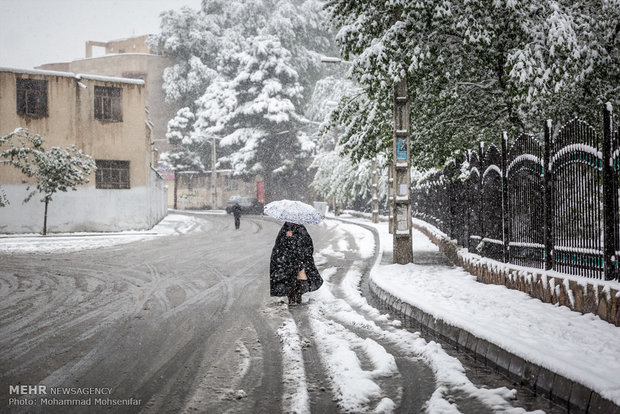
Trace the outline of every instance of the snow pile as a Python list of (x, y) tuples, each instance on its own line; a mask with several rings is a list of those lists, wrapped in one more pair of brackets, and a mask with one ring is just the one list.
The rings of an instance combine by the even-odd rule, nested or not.
[[(567, 308), (546, 304), (524, 293), (501, 286), (478, 283), (475, 278), (461, 268), (438, 264), (387, 265), (376, 268), (371, 276), (377, 286), (394, 296), (454, 326), (461, 328), (514, 354), (593, 389), (616, 404), (620, 403), (620, 379), (617, 375), (620, 370), (620, 329), (591, 314), (582, 315)], [(414, 230), (413, 235), (414, 252), (423, 256), (438, 252), (438, 248), (423, 234)], [(375, 225), (383, 237), (389, 236), (386, 222)]]
[(192, 216), (176, 214), (170, 214), (149, 231), (131, 231), (104, 233), (79, 232), (75, 233), (60, 233), (44, 236), (38, 234), (16, 235), (8, 235), (0, 236), (0, 253), (52, 253), (71, 252), (109, 247), (129, 243), (151, 239), (155, 237), (187, 234), (197, 230), (200, 225), (204, 225), (204, 221)]

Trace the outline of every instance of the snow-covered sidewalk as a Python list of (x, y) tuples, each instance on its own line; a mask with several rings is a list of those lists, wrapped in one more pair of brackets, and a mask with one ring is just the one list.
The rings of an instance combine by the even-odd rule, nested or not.
[(159, 223), (150, 230), (141, 231), (97, 232), (53, 233), (44, 236), (40, 234), (0, 234), (0, 253), (53, 253), (70, 252), (114, 246), (138, 241), (160, 236), (181, 235), (197, 230), (204, 222), (195, 216), (176, 214), (169, 214)]
[[(591, 314), (581, 314), (563, 307), (547, 304), (524, 293), (501, 286), (481, 284), (474, 277), (461, 268), (443, 264), (417, 264), (401, 265), (379, 264), (372, 270), (371, 279), (377, 287), (395, 297), (449, 324), (462, 329), (511, 353), (594, 390), (602, 396), (620, 406), (620, 329)], [(438, 248), (423, 233), (413, 230), (413, 247), (415, 257), (425, 257), (439, 253)], [(367, 221), (362, 221), (375, 227), (380, 234), (382, 250), (389, 253), (392, 249), (392, 235), (388, 233), (388, 223), (371, 224)]]

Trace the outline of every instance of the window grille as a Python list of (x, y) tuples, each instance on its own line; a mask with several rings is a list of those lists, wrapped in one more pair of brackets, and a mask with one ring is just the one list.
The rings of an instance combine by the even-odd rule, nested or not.
[(121, 106), (121, 88), (95, 86), (94, 114), (96, 119), (108, 121), (115, 121), (119, 122), (122, 121)]
[(48, 115), (47, 94), (47, 80), (22, 79), (16, 79), (17, 113), (23, 115), (36, 116), (43, 117)]
[(129, 189), (130, 187), (129, 161), (107, 160), (96, 160), (96, 189)]

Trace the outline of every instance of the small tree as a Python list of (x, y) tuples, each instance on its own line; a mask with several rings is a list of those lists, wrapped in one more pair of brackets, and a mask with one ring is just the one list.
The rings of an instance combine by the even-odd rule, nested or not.
[[(75, 146), (65, 148), (53, 147), (47, 152), (42, 145), (44, 140), (41, 136), (26, 129), (19, 128), (12, 133), (0, 139), (0, 146), (8, 142), (9, 148), (0, 153), (0, 157), (5, 159), (8, 164), (20, 169), (22, 173), (29, 177), (34, 177), (36, 181), (36, 190), (29, 193), (23, 203), (28, 202), (37, 192), (43, 195), (40, 201), (45, 203), (43, 234), (47, 235), (47, 228), (48, 206), (54, 194), (58, 191), (66, 192), (70, 189), (76, 191), (76, 186), (90, 182), (87, 177), (96, 169), (94, 160)], [(16, 146), (14, 142), (15, 139), (20, 145)]]
[(8, 205), (9, 203), (8, 199), (4, 190), (0, 186), (0, 207), (4, 207)]
[[(10, 165), (20, 169), (26, 176), (31, 177), (35, 174), (30, 162), (30, 158), (34, 151), (38, 151), (42, 150), (43, 139), (39, 135), (30, 133), (27, 129), (19, 128), (6, 136), (0, 137), (0, 147), (5, 146), (10, 147), (0, 153), (0, 158), (3, 158), (0, 163)], [(0, 207), (4, 207), (10, 204), (4, 189), (0, 188)]]

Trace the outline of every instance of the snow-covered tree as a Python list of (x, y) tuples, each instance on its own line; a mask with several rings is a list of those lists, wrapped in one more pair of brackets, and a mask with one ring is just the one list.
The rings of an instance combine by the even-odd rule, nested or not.
[[(330, 76), (317, 82), (307, 115), (321, 124), (317, 144), (316, 153), (311, 167), (316, 171), (312, 183), (312, 187), (320, 196), (329, 201), (342, 206), (350, 205), (360, 201), (370, 201), (372, 174), (371, 168), (372, 160), (366, 159), (354, 159), (344, 150), (343, 133), (350, 127), (341, 121), (341, 127), (326, 130), (330, 118), (337, 117), (342, 120), (334, 110), (343, 99), (350, 99), (354, 104), (364, 99), (365, 94), (355, 83), (340, 77)], [(379, 198), (383, 199), (386, 195), (387, 185), (387, 170), (383, 169), (388, 159), (384, 156), (379, 156), (379, 163)], [(364, 118), (364, 114), (352, 110), (358, 120), (366, 126), (365, 133), (370, 134), (378, 120), (373, 118)], [(367, 143), (382, 144), (380, 139), (367, 139)]]
[(4, 207), (10, 204), (10, 203), (7, 196), (6, 197), (6, 193), (2, 187), (0, 187), (0, 207)]
[(298, 82), (298, 74), (291, 64), (291, 55), (275, 36), (256, 36), (248, 41), (244, 50), (230, 57), (230, 63), (235, 69), (236, 76), (228, 81), (223, 80), (213, 83), (199, 101), (197, 129), (196, 135), (208, 136), (216, 134), (221, 137), (220, 146), (227, 150), (226, 155), (219, 160), (230, 164), (237, 176), (261, 174), (264, 178), (267, 198), (271, 198), (270, 192), (282, 193), (283, 177), (290, 177), (295, 173), (304, 154), (309, 148), (303, 148), (302, 116), (297, 112), (300, 105), (302, 88)]
[[(393, 84), (406, 76), (410, 86), (412, 133), (412, 158), (415, 165), (425, 167), (441, 165), (454, 150), (472, 147), (481, 140), (498, 142), (502, 129), (512, 133), (541, 130), (541, 123), (547, 118), (558, 120), (579, 114), (594, 124), (604, 101), (619, 102), (618, 81), (620, 77), (620, 24), (620, 3), (616, 0), (526, 0), (522, 1), (504, 0), (372, 0), (328, 0), (327, 7), (332, 25), (338, 29), (337, 39), (343, 56), (351, 61), (353, 77), (361, 84), (369, 99), (347, 115), (348, 99), (341, 102), (340, 111), (352, 127), (345, 131), (345, 148), (356, 159), (372, 156), (372, 146), (367, 145), (365, 135), (352, 123), (357, 113), (376, 114), (388, 119)], [(386, 124), (382, 124), (380, 135), (385, 141), (392, 138)]]
[(187, 107), (182, 107), (177, 113), (175, 117), (168, 121), (166, 137), (170, 143), (174, 145), (183, 144), (189, 144), (193, 142), (192, 135), (194, 128), (195, 114)]
[(322, 24), (324, 20), (323, 2), (319, 0), (204, 0), (199, 11), (186, 7), (178, 11), (171, 10), (161, 14), (160, 33), (151, 37), (148, 42), (151, 47), (161, 53), (177, 58), (177, 63), (164, 71), (164, 89), (168, 100), (184, 103), (180, 106), (191, 106), (196, 99), (200, 97), (210, 83), (219, 76), (234, 77), (228, 66), (228, 59), (243, 48), (245, 41), (256, 36), (275, 36), (291, 54), (292, 65), (297, 70), (306, 93), (310, 94), (314, 83), (325, 69), (319, 60), (321, 56), (332, 51), (331, 37)]
[[(38, 134), (35, 134), (26, 129), (19, 128), (6, 136), (0, 137), (0, 149), (4, 148), (0, 154), (0, 165), (10, 165), (21, 170), (22, 173), (28, 177), (34, 176), (34, 169), (30, 162), (30, 160), (34, 151), (42, 151), (42, 145), (44, 141)], [(0, 186), (0, 207), (6, 206), (10, 203), (3, 189)]]
[[(188, 139), (180, 138), (188, 148), (201, 154), (204, 161), (210, 149), (197, 150), (195, 146), (216, 138), (220, 143), (220, 164), (229, 164), (237, 176), (262, 174), (267, 198), (288, 196), (305, 185), (307, 180), (306, 167), (313, 146), (306, 131), (308, 126), (302, 114), (316, 81), (326, 69), (320, 62), (321, 55), (331, 51), (331, 37), (321, 25), (323, 4), (317, 0), (236, 0), (230, 1), (206, 0), (199, 11), (184, 8), (179, 12), (172, 11), (162, 14), (161, 33), (149, 39), (151, 46), (166, 54), (177, 58), (178, 63), (166, 70), (164, 76), (166, 97), (184, 106), (184, 113), (179, 113), (169, 126), (169, 135), (174, 138), (185, 137), (188, 129), (192, 129)], [(190, 120), (190, 113), (195, 115), (195, 120)]]
[[(317, 170), (312, 185), (316, 192), (324, 198), (338, 205), (346, 206), (361, 200), (370, 201), (372, 174), (372, 161), (365, 159), (355, 163), (347, 156), (343, 154), (337, 148), (332, 151), (319, 153), (315, 158), (311, 167)], [(386, 156), (380, 156), (378, 160), (378, 197), (380, 201), (385, 199), (387, 195), (387, 181)]]
[[(45, 203), (43, 233), (47, 233), (48, 206), (54, 194), (59, 191), (77, 190), (76, 186), (90, 182), (88, 177), (96, 168), (94, 160), (75, 146), (65, 148), (53, 147), (46, 151), (42, 146), (44, 139), (39, 135), (25, 129), (20, 128), (0, 140), (0, 146), (8, 142), (10, 147), (0, 153), (0, 157), (4, 158), (11, 165), (20, 169), (23, 174), (36, 180), (36, 191), (30, 192), (24, 202), (28, 202), (37, 192), (42, 195), (41, 202)], [(19, 142), (20, 146), (13, 145), (14, 138)]]

